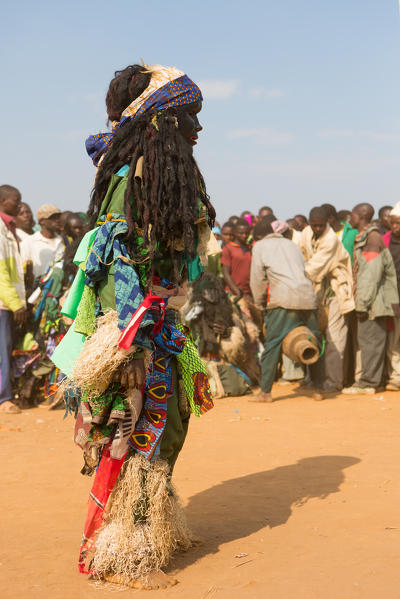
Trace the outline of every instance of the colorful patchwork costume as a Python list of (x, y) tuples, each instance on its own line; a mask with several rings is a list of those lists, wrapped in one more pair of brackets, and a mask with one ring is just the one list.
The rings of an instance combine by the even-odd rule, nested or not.
[[(79, 571), (105, 578), (116, 575), (120, 580), (145, 579), (147, 574), (166, 565), (175, 549), (187, 549), (192, 543), (171, 479), (172, 470), (186, 436), (190, 414), (201, 415), (213, 407), (205, 366), (200, 358), (188, 328), (181, 325), (179, 309), (186, 299), (180, 284), (186, 278), (193, 279), (201, 274), (202, 269), (198, 256), (188, 258), (183, 250), (176, 249), (181, 264), (180, 281), (173, 283), (174, 275), (168, 248), (158, 247), (157, 257), (150, 257), (144, 247), (144, 231), (139, 225), (130, 232), (125, 212), (126, 198), (130, 167), (126, 163), (112, 175), (94, 227), (82, 240), (75, 259), (79, 270), (62, 312), (75, 321), (51, 358), (68, 377), (64, 384), (67, 407), (76, 410), (75, 442), (83, 448), (85, 457), (84, 474), (95, 474), (79, 560)], [(88, 153), (98, 166), (112, 147), (114, 136), (127, 121), (138, 119), (149, 112), (157, 119), (165, 109), (201, 101), (200, 89), (177, 68), (148, 67), (151, 74), (150, 84), (125, 110), (111, 132), (90, 137), (86, 144)], [(135, 359), (144, 360), (147, 371), (143, 389), (123, 387), (120, 374), (126, 364)], [(208, 221), (206, 206), (200, 196), (193, 226), (199, 249), (204, 246), (201, 239)], [(129, 201), (132, 214), (137, 212), (132, 190)], [(135, 260), (129, 251), (134, 245)], [(143, 261), (136, 260), (142, 252)]]

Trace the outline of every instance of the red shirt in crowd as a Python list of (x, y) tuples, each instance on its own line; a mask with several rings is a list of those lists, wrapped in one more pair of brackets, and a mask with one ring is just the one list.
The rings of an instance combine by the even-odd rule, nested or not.
[(230, 241), (223, 247), (221, 259), (221, 265), (229, 267), (231, 276), (234, 282), (240, 290), (242, 290), (243, 294), (251, 294), (250, 285), (251, 252), (249, 247), (245, 246), (242, 246), (238, 243)]

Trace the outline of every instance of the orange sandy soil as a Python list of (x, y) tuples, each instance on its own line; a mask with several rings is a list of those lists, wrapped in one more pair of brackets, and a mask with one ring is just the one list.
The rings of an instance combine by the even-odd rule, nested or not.
[(72, 443), (73, 417), (63, 420), (63, 411), (50, 412), (39, 408), (25, 411), (20, 415), (0, 415), (0, 456), (1, 460), (0, 511), (0, 598), (5, 599), (103, 599), (118, 590), (120, 597), (156, 597), (198, 599), (354, 599), (400, 599), (400, 514), (399, 437), (400, 398), (396, 392), (360, 397), (339, 396), (318, 403), (297, 393), (294, 386), (284, 387), (276, 385), (273, 394), (280, 400), (268, 405), (252, 404), (244, 398), (217, 399), (215, 409), (200, 419), (192, 418), (188, 438), (175, 470), (175, 482), (184, 503), (188, 520), (194, 532), (204, 540), (202, 545), (176, 557), (168, 571), (179, 579), (179, 585), (164, 591), (121, 590), (113, 585), (97, 588), (77, 571), (76, 562), (91, 480), (80, 475), (81, 453)]

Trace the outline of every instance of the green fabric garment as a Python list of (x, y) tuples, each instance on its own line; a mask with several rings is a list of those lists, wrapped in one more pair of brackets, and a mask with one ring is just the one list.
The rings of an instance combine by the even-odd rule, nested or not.
[[(100, 217), (109, 213), (121, 214), (125, 214), (124, 203), (124, 198), (128, 180), (129, 170), (122, 177), (116, 174), (112, 175), (108, 189), (100, 208), (99, 215)], [(133, 208), (133, 199), (132, 197), (131, 204)]]
[(69, 379), (73, 380), (73, 371), (76, 362), (83, 349), (83, 346), (86, 338), (85, 335), (78, 333), (74, 330), (75, 323), (73, 323), (66, 334), (56, 348), (51, 357), (52, 361), (62, 373), (66, 375)]
[(102, 311), (104, 312), (108, 310), (116, 310), (115, 290), (114, 275), (114, 265), (111, 265), (108, 269), (106, 277), (99, 283), (97, 292), (99, 298)]
[(97, 300), (94, 288), (87, 285), (85, 285), (80, 303), (77, 311), (77, 315), (75, 321), (75, 329), (77, 333), (81, 333), (87, 336), (91, 336), (94, 332), (96, 328), (96, 315), (95, 317)]
[[(111, 179), (106, 195), (101, 205), (99, 216), (104, 216), (109, 213), (120, 214), (125, 214), (124, 203), (124, 198), (126, 189), (128, 182), (129, 170), (121, 176), (114, 174)], [(157, 247), (158, 256), (153, 261), (154, 273), (160, 277), (170, 280), (174, 280), (173, 263), (169, 255), (167, 248)], [(203, 271), (198, 255), (194, 259), (190, 259), (185, 256), (184, 252), (180, 252), (180, 269), (181, 273), (186, 265), (189, 283), (195, 281)], [(114, 291), (113, 284), (113, 280), (109, 277), (107, 281), (101, 285), (101, 293), (108, 305), (111, 297)], [(143, 287), (145, 286), (149, 264), (148, 262), (145, 265), (137, 267), (140, 280)], [(129, 198), (132, 211), (132, 218), (137, 221), (138, 215), (133, 195)], [(134, 230), (131, 235), (136, 235), (136, 243), (140, 254), (140, 246), (143, 242), (139, 234)]]
[(368, 262), (363, 255), (363, 250), (367, 242), (369, 233), (378, 229), (373, 226), (364, 232), (360, 240), (356, 242), (354, 251), (357, 262), (357, 271), (355, 301), (356, 305), (356, 311), (368, 313), (368, 317), (371, 321), (378, 317), (389, 316), (394, 316), (392, 305), (399, 303), (399, 298), (397, 286), (397, 276), (391, 253), (387, 248), (383, 249), (379, 254)]
[(210, 256), (208, 257), (208, 261), (207, 272), (212, 274), (218, 277), (222, 277), (223, 276), (222, 271), (221, 258), (221, 254), (216, 254), (218, 255)]
[(176, 461), (184, 443), (187, 434), (189, 423), (189, 418), (183, 418), (180, 412), (179, 406), (178, 387), (178, 382), (177, 363), (174, 357), (171, 361), (172, 370), (173, 392), (167, 399), (167, 418), (165, 428), (160, 443), (160, 458), (168, 461), (171, 475)]
[(350, 255), (351, 262), (353, 265), (353, 254), (355, 238), (358, 234), (358, 230), (353, 228), (349, 223), (343, 221), (343, 225), (342, 243), (344, 247)]
[(64, 275), (64, 271), (58, 267), (54, 267), (51, 274), (51, 278), (52, 282), (49, 291), (49, 295), (45, 301), (45, 309), (46, 321), (54, 323), (59, 317), (59, 312), (58, 299), (61, 295), (63, 286)]
[(16, 349), (18, 350), (25, 351), (29, 351), (35, 348), (37, 348), (38, 344), (34, 337), (32, 332), (29, 332), (25, 333), (22, 339), (18, 344), (17, 342)]
[(80, 243), (74, 258), (74, 262), (79, 268), (61, 311), (62, 314), (74, 320), (76, 318), (78, 309), (85, 287), (85, 276), (84, 271), (89, 249), (92, 244), (97, 231), (99, 227), (98, 226), (85, 234)]
[(194, 401), (195, 389), (194, 374), (200, 372), (207, 376), (207, 369), (205, 364), (200, 357), (198, 350), (187, 327), (178, 323), (176, 325), (178, 329), (186, 334), (186, 339), (183, 351), (179, 354), (176, 357), (180, 370), (184, 386), (185, 391), (190, 407), (192, 413), (199, 417), (201, 416), (201, 407)]
[(92, 420), (92, 425), (89, 432), (88, 437), (89, 442), (102, 445), (108, 441), (115, 430), (118, 420), (123, 420), (125, 416), (125, 412), (127, 408), (127, 399), (121, 391), (121, 387), (119, 383), (114, 383), (101, 395), (88, 401), (91, 410)]

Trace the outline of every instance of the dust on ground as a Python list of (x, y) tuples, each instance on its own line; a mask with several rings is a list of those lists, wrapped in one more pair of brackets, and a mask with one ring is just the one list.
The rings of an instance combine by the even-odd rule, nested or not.
[[(216, 400), (215, 409), (199, 419), (192, 418), (186, 443), (175, 470), (175, 483), (182, 498), (190, 526), (204, 543), (175, 558), (168, 571), (178, 578), (180, 584), (166, 591), (140, 591), (115, 589), (119, 597), (186, 599), (377, 599), (400, 599), (399, 423), (400, 397), (396, 392), (360, 397), (340, 396), (317, 403), (299, 393), (294, 386), (282, 387), (275, 385), (273, 394), (280, 399), (272, 404), (251, 404), (245, 397)], [(77, 571), (77, 557), (92, 479), (80, 475), (82, 453), (72, 442), (73, 418), (63, 419), (63, 412), (36, 408), (17, 415), (0, 414), (0, 448), (1, 470), (0, 501), (0, 594), (3, 599), (108, 599), (114, 588), (96, 587)]]

